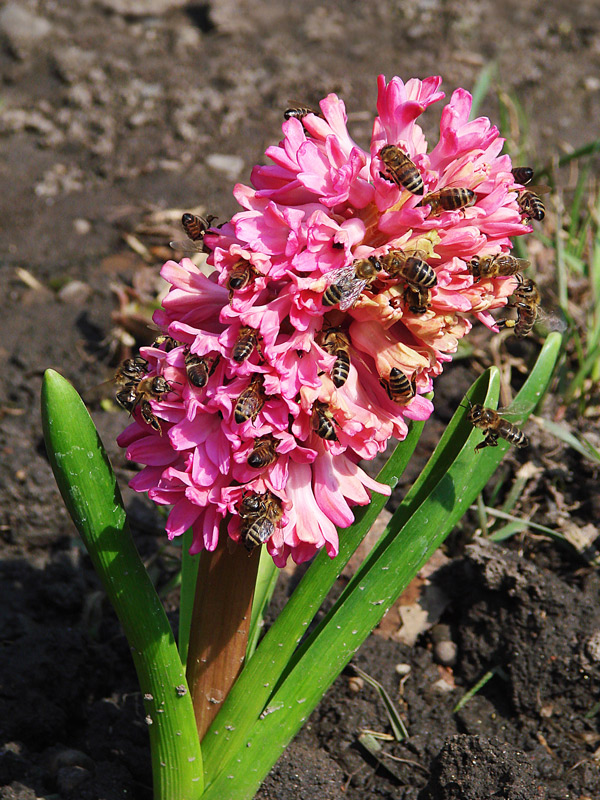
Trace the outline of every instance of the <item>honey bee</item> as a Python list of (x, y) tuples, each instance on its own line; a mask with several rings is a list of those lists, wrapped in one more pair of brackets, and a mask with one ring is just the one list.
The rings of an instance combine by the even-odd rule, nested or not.
[(488, 446), (497, 446), (499, 436), (520, 449), (529, 445), (529, 439), (518, 427), (505, 419), (496, 411), (478, 404), (469, 403), (470, 407), (467, 418), (473, 425), (483, 431), (486, 438), (475, 447), (476, 452)]
[(241, 530), (241, 539), (246, 549), (251, 553), (256, 546), (266, 543), (275, 531), (276, 526), (282, 517), (283, 513), (280, 499), (267, 490), (263, 494), (244, 493), (238, 508), (238, 513), (242, 521)]
[(511, 171), (514, 178), (517, 183), (524, 185), (530, 183), (534, 176), (534, 170), (530, 167), (514, 167)]
[(207, 383), (209, 378), (214, 372), (219, 362), (220, 358), (220, 354), (202, 356), (195, 354), (188, 350), (185, 351), (184, 360), (187, 377), (191, 384), (197, 388), (203, 388)]
[(335, 423), (334, 416), (327, 403), (317, 401), (314, 405), (312, 421), (313, 425), (313, 429), (319, 437), (328, 441), (339, 441), (335, 429)]
[(385, 172), (380, 172), (380, 176), (387, 181), (394, 183), (400, 189), (405, 189), (414, 194), (422, 195), (424, 191), (424, 185), (422, 177), (413, 161), (398, 146), (391, 144), (387, 144), (379, 151), (378, 155), (385, 166)]
[(510, 276), (514, 275), (530, 266), (530, 262), (524, 259), (518, 258), (506, 253), (502, 253), (494, 255), (475, 256), (468, 263), (469, 272), (478, 280), (482, 278), (490, 278), (502, 276)]
[(516, 338), (522, 338), (528, 335), (531, 331), (540, 312), (539, 308), (541, 300), (538, 288), (534, 281), (530, 279), (523, 279), (521, 275), (517, 273), (517, 277), (519, 284), (511, 297), (517, 300), (507, 305), (508, 308), (516, 308), (517, 312), (517, 320), (508, 319), (498, 320), (497, 324), (501, 327), (513, 328)]
[(263, 469), (269, 466), (275, 462), (277, 458), (277, 451), (278, 441), (271, 434), (255, 439), (252, 450), (246, 459), (249, 466), (255, 469)]
[(286, 121), (292, 118), (295, 118), (301, 120), (309, 114), (315, 114), (316, 116), (320, 116), (320, 114), (309, 107), (293, 107), (285, 109), (283, 117)]
[(318, 343), (328, 354), (337, 357), (331, 372), (331, 378), (336, 388), (342, 387), (345, 383), (349, 375), (350, 365), (350, 355), (349, 353), (350, 341), (346, 333), (338, 328), (329, 328), (321, 331), (318, 337)]
[(404, 280), (407, 283), (415, 287), (427, 289), (437, 285), (437, 276), (433, 268), (416, 254), (408, 255), (400, 250), (392, 250), (380, 258), (380, 263), (390, 277)]
[(174, 249), (184, 252), (205, 252), (203, 241), (204, 236), (214, 220), (218, 218), (214, 215), (210, 215), (203, 217), (187, 212), (182, 215), (181, 224), (189, 239), (182, 241), (174, 241), (170, 242), (170, 246)]
[(325, 306), (339, 305), (340, 310), (344, 311), (352, 307), (358, 299), (363, 290), (375, 280), (381, 270), (381, 264), (376, 257), (372, 256), (366, 259), (357, 259), (352, 264), (335, 270), (328, 276), (329, 284), (323, 295), (322, 302)]
[(235, 291), (243, 290), (250, 285), (258, 273), (247, 259), (240, 258), (231, 268), (227, 279), (226, 286), (229, 291), (229, 299), (231, 300)]
[(217, 219), (217, 217), (213, 215), (208, 215), (206, 218), (186, 212), (182, 216), (181, 222), (185, 232), (192, 241), (200, 240), (204, 235), (210, 226), (213, 220)]
[(389, 378), (380, 378), (380, 383), (386, 391), (391, 400), (402, 405), (408, 404), (415, 395), (416, 392), (414, 375), (411, 381), (400, 369), (394, 367), (390, 371)]
[(117, 402), (131, 414), (139, 404), (142, 419), (162, 436), (162, 430), (159, 422), (154, 414), (150, 403), (150, 399), (158, 399), (173, 389), (163, 376), (156, 375), (151, 377), (144, 378), (136, 384), (130, 384), (123, 390), (117, 393), (116, 398)]
[(429, 289), (415, 286), (408, 285), (404, 291), (404, 300), (406, 303), (410, 312), (418, 315), (426, 313), (431, 305), (431, 293)]
[(234, 409), (234, 418), (237, 424), (241, 424), (249, 419), (254, 420), (263, 406), (266, 399), (263, 388), (263, 375), (255, 373), (252, 377), (248, 386), (239, 396)]
[(160, 348), (164, 343), (164, 352), (169, 352), (180, 345), (181, 343), (166, 334), (159, 334), (155, 339), (151, 346), (155, 348)]
[(127, 359), (120, 364), (115, 373), (114, 381), (118, 384), (125, 386), (130, 386), (141, 380), (147, 371), (148, 363), (145, 359), (140, 356)]
[(257, 330), (249, 326), (241, 326), (232, 350), (232, 359), (238, 363), (241, 363), (250, 357), (255, 348), (260, 348), (259, 342), (262, 338)]
[(476, 197), (475, 192), (467, 188), (457, 187), (452, 188), (446, 188), (428, 194), (416, 205), (419, 206), (431, 205), (431, 208), (428, 216), (437, 216), (443, 211), (457, 210), (471, 206), (476, 202)]
[[(524, 217), (538, 221), (542, 221), (545, 217), (545, 206), (538, 194), (530, 189), (525, 189), (520, 191), (517, 200), (519, 208)], [(546, 191), (548, 187), (535, 187), (538, 191)]]

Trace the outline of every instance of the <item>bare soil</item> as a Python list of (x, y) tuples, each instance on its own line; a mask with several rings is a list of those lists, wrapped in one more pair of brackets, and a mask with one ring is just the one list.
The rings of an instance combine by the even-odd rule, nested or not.
[[(237, 210), (230, 191), (279, 135), (283, 108), (314, 103), (331, 90), (343, 95), (356, 139), (368, 142), (375, 99), (375, 77), (443, 75), (447, 93), (459, 85), (471, 88), (483, 67), (495, 60), (498, 84), (524, 109), (511, 101), (511, 135), (526, 134), (522, 160), (537, 167), (597, 137), (600, 106), (600, 8), (595, 0), (534, 2), (530, 0), (376, 0), (370, 3), (263, 0), (227, 0), (196, 4), (178, 0), (8, 0), (0, 5), (0, 283), (4, 301), (0, 345), (0, 571), (3, 666), (0, 690), (0, 798), (26, 800), (39, 797), (90, 800), (151, 798), (148, 740), (143, 709), (127, 645), (62, 504), (45, 456), (38, 408), (42, 371), (51, 366), (70, 379), (87, 400), (124, 488), (133, 471), (113, 441), (127, 420), (114, 407), (99, 402), (95, 388), (110, 376), (116, 362), (151, 335), (144, 322), (160, 288), (155, 279), (182, 210), (200, 205), (223, 220)], [(439, 619), (457, 656), (444, 666), (433, 633), (425, 628), (412, 645), (403, 643), (393, 616), (361, 648), (355, 663), (385, 686), (407, 725), (408, 739), (381, 743), (385, 754), (376, 759), (358, 741), (362, 729), (390, 733), (389, 721), (374, 689), (358, 686), (351, 672), (340, 677), (260, 789), (259, 798), (395, 798), (405, 800), (591, 800), (600, 797), (600, 645), (599, 578), (592, 560), (543, 536), (517, 536), (501, 547), (472, 537), (478, 522), (471, 514), (448, 544), (446, 563), (429, 578), (446, 599)], [(502, 472), (505, 493), (518, 469), (530, 464), (534, 469), (519, 511), (547, 525), (599, 532), (598, 472), (580, 456), (534, 430), (528, 454), (511, 455)], [(452, 367), (436, 384), (437, 408), (394, 502), (417, 473), (470, 382), (491, 358), (484, 336), (475, 331), (476, 357)], [(177, 551), (161, 536), (162, 517), (151, 503), (124, 490), (138, 546), (160, 588), (176, 570)], [(517, 383), (540, 346), (534, 337), (522, 346), (510, 341), (501, 346)], [(453, 711), (459, 699), (485, 675), (489, 679), (459, 711)], [(554, 277), (549, 270), (541, 282), (546, 305), (553, 303)], [(481, 111), (498, 120), (498, 103), (490, 95)], [(568, 198), (571, 176), (565, 170), (557, 175)], [(273, 607), (284, 603), (288, 584), (282, 581)], [(433, 109), (426, 119), (432, 137), (438, 120)], [(177, 597), (167, 593), (164, 603), (174, 613)]]

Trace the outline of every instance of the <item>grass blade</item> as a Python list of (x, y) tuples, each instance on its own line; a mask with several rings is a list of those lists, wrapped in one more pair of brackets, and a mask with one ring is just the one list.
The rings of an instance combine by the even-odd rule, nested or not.
[(398, 712), (392, 700), (382, 684), (377, 681), (361, 669), (352, 664), (352, 669), (366, 682), (376, 690), (384, 704), (393, 733), (395, 740), (399, 742), (409, 737), (409, 735), (405, 725)]
[[(509, 521), (515, 528), (512, 533), (517, 532), (517, 528), (523, 531), (529, 528), (539, 531), (551, 537), (564, 542), (565, 538), (563, 534), (545, 526), (527, 519), (521, 519), (510, 514), (492, 508), (486, 507), (486, 511), (490, 516)], [(493, 541), (499, 541), (508, 536), (499, 536), (499, 530), (488, 537)], [(506, 529), (510, 526), (504, 526)]]
[(148, 722), (152, 755), (155, 800), (176, 800), (199, 797), (202, 792), (202, 763), (193, 710), (184, 672), (170, 626), (161, 603), (133, 543), (115, 476), (92, 420), (74, 388), (56, 372), (49, 370), (45, 373), (42, 389), (42, 419), (47, 452), (61, 494), (122, 625), (130, 647), (138, 676)]

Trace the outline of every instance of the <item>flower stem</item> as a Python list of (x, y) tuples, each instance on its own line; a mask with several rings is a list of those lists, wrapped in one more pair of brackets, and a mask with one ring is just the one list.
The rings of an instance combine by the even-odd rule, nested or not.
[(187, 665), (187, 678), (194, 708), (199, 739), (203, 737), (240, 672), (245, 659), (254, 590), (259, 562), (259, 552), (258, 547), (250, 556), (240, 545), (230, 552), (225, 541), (213, 552), (203, 551), (201, 555), (191, 625)]

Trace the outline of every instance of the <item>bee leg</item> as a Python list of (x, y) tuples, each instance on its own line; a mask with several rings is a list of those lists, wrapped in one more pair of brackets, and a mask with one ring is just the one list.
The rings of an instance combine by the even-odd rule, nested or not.
[(257, 337), (256, 346), (256, 350), (260, 358), (259, 364), (260, 363), (264, 363), (265, 359), (264, 353), (262, 347), (262, 336)]
[(509, 319), (502, 319), (495, 322), (500, 329), (505, 328), (513, 328), (517, 325), (517, 320)]
[(208, 373), (210, 377), (215, 372), (216, 368), (219, 363), (221, 358), (220, 354), (217, 354)]
[(494, 447), (498, 445), (498, 436), (489, 430), (485, 435), (484, 440), (475, 447), (475, 453), (483, 449), (488, 446)]
[(143, 401), (141, 405), (141, 415), (143, 419), (151, 428), (162, 436), (162, 430), (157, 418), (153, 414), (151, 407), (148, 401)]
[(498, 444), (498, 435), (490, 431), (488, 431), (485, 438), (484, 443), (485, 441), (486, 446), (496, 447)]

